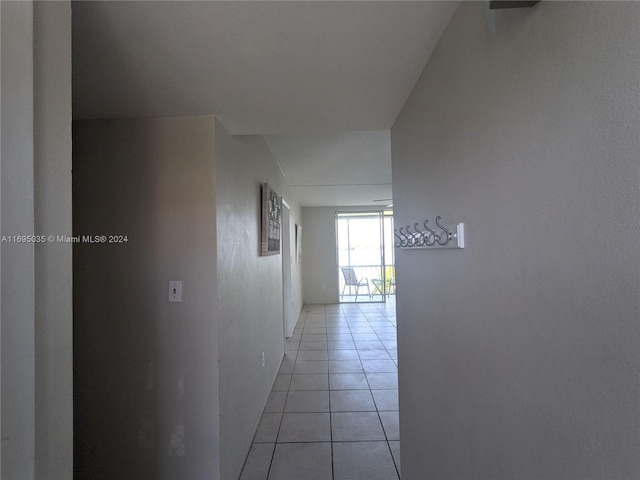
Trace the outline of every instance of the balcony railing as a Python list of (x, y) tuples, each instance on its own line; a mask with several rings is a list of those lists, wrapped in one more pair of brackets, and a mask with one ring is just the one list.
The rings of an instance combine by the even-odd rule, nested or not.
[[(367, 301), (384, 300), (384, 296), (395, 295), (395, 265), (389, 265), (385, 266), (377, 265), (340, 265), (338, 270), (339, 280), (339, 289), (341, 296), (341, 301)], [(353, 269), (357, 280), (361, 285), (360, 287), (353, 285), (346, 285), (345, 276), (342, 271), (342, 267), (349, 267)]]

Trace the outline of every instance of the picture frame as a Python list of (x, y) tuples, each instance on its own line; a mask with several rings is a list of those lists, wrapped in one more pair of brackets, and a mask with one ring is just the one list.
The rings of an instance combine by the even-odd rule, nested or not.
[(264, 256), (281, 254), (281, 228), (282, 206), (282, 199), (271, 187), (268, 183), (262, 183), (261, 188), (261, 209), (262, 213), (261, 218), (261, 255)]

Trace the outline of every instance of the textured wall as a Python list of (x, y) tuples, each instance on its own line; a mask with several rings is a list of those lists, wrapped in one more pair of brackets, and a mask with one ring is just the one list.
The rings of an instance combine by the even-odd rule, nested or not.
[[(292, 223), (299, 223), (300, 211), (262, 137), (230, 137), (213, 116), (76, 122), (74, 129), (74, 233), (81, 235), (119, 233), (128, 235), (129, 243), (117, 245), (76, 245), (74, 272), (75, 325), (76, 473), (79, 478), (236, 478), (242, 466), (284, 352), (282, 256), (259, 257), (260, 182), (267, 181), (290, 203)], [(183, 303), (174, 305), (167, 302), (167, 280), (183, 280)], [(300, 306), (300, 265), (293, 265), (293, 301)], [(265, 352), (265, 368), (261, 363), (261, 352)]]
[(401, 431), (403, 479), (499, 478), (632, 479), (640, 478), (640, 394), (638, 376), (640, 369), (640, 254), (639, 250), (640, 106), (640, 4), (633, 2), (541, 2), (532, 9), (495, 12), (496, 34), (489, 32), (482, 2), (466, 2), (459, 8), (392, 130), (394, 205), (398, 225), (442, 215), (448, 222), (466, 222), (466, 249), (436, 252), (397, 251), (397, 264)]
[[(77, 122), (74, 126), (73, 185), (74, 234), (79, 235), (128, 235), (128, 242), (111, 244), (74, 244), (74, 365), (75, 477), (81, 479), (219, 479), (218, 328), (216, 314), (216, 212), (214, 155), (215, 121), (214, 116), (143, 119), (124, 119)], [(168, 280), (183, 280), (182, 303), (168, 303)]]
[(304, 224), (303, 233), (303, 296), (305, 304), (332, 304), (338, 302), (339, 293), (337, 265), (335, 207), (306, 207), (302, 211)]
[[(1, 319), (2, 413), (1, 474), (3, 478), (33, 478), (35, 469), (35, 341), (34, 243), (19, 244), (3, 243), (1, 247)], [(1, 175), (2, 235), (34, 235), (34, 171), (33, 26), (33, 4), (29, 2), (1, 2), (2, 36), (2, 154)]]
[[(73, 403), (72, 399), (73, 365), (72, 245), (63, 243), (48, 243), (35, 245), (36, 339), (36, 478), (71, 478), (73, 466)], [(72, 215), (71, 56), (71, 1), (51, 2), (38, 2), (34, 3), (35, 111), (35, 199), (35, 231), (43, 235), (70, 235), (72, 230)]]
[[(2, 274), (2, 479), (70, 478), (72, 474), (72, 351), (71, 244), (18, 242), (3, 241), (1, 250)], [(10, 238), (17, 235), (71, 234), (71, 16), (70, 1), (55, 2), (2, 2), (2, 235)]]
[[(290, 214), (291, 224), (299, 223), (300, 210), (263, 138), (259, 136), (229, 136), (222, 125), (218, 123), (216, 129), (218, 268), (218, 305), (220, 349), (220, 393), (221, 479), (238, 478), (284, 354), (282, 255), (260, 256), (261, 183), (268, 182), (276, 192), (284, 198), (291, 207)], [(292, 283), (299, 289), (299, 273), (293, 276)], [(265, 352), (265, 367), (261, 361), (261, 353)], [(295, 315), (296, 321), (300, 312), (299, 308)]]

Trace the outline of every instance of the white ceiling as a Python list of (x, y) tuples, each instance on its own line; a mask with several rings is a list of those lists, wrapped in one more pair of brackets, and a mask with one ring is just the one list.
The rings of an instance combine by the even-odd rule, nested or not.
[(74, 118), (216, 114), (231, 134), (271, 134), (265, 138), (302, 205), (367, 205), (375, 199), (391, 197), (391, 165), (389, 131), (418, 78), (430, 54), (457, 7), (458, 2), (355, 1), (223, 2), (77, 1), (73, 3), (73, 94)]
[(298, 197), (305, 199), (305, 206), (321, 206), (330, 203), (342, 205), (360, 205), (366, 199), (370, 204), (375, 199), (391, 199), (391, 151), (389, 130), (349, 132), (327, 134), (287, 134), (265, 135), (265, 139), (278, 163), (288, 183)]

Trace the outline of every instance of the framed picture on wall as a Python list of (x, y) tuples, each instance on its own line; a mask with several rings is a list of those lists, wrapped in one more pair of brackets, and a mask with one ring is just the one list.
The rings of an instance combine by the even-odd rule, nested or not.
[(296, 224), (295, 228), (296, 244), (295, 242), (296, 248), (296, 263), (300, 264), (302, 261), (302, 248), (301, 233), (302, 229), (301, 225)]
[(262, 196), (261, 237), (261, 256), (280, 254), (281, 226), (281, 210), (282, 212), (281, 197), (266, 183), (261, 184)]

